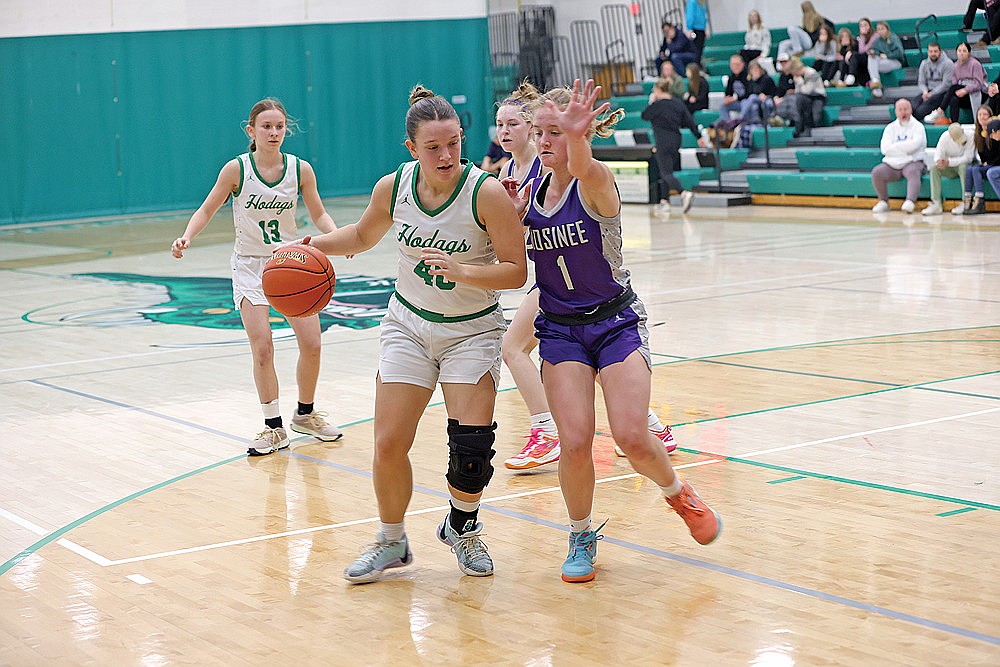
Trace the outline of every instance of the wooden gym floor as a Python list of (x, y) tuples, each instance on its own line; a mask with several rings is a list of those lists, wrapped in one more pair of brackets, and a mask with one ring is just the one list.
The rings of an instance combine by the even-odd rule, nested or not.
[[(566, 548), (566, 518), (554, 468), (516, 475), (501, 465), (524, 441), (529, 416), (506, 371), (498, 399), (497, 469), (481, 512), (497, 574), (483, 580), (460, 575), (451, 553), (432, 534), (445, 512), (445, 414), (437, 399), (426, 412), (412, 455), (416, 487), (407, 524), (416, 564), (369, 586), (349, 586), (340, 576), (378, 527), (369, 473), (378, 321), (396, 267), (391, 240), (352, 260), (335, 259), (339, 290), (328, 312), (318, 403), (346, 433), (336, 444), (298, 436), (289, 451), (251, 460), (243, 454), (260, 421), (247, 348), (229, 299), (228, 266), (233, 228), (223, 212), (181, 262), (169, 257), (168, 244), (184, 228), (184, 213), (0, 228), (1, 340), (0, 602), (0, 664), (263, 664), (743, 665), (1000, 664), (1000, 227), (993, 216), (923, 222), (918, 216), (813, 208), (696, 209), (660, 218), (644, 205), (625, 208), (626, 255), (650, 314), (654, 408), (673, 428), (681, 449), (672, 461), (724, 518), (725, 530), (716, 545), (697, 546), (651, 485), (616, 456), (600, 409), (594, 451), (598, 474), (595, 519), (607, 519), (596, 582), (573, 586), (558, 579)], [(278, 329), (276, 348), (286, 420), (294, 405), (294, 341)], [(357, 219), (364, 197), (328, 202), (340, 223)], [(511, 315), (524, 289), (502, 297)]]

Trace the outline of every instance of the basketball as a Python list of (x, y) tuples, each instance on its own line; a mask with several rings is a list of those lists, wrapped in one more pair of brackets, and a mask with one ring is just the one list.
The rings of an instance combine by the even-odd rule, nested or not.
[(335, 287), (335, 274), (332, 266), (326, 255), (317, 249), (307, 245), (295, 245), (274, 253), (265, 266), (262, 278), (264, 294), (272, 307), (282, 315), (294, 318), (315, 315), (329, 303)]

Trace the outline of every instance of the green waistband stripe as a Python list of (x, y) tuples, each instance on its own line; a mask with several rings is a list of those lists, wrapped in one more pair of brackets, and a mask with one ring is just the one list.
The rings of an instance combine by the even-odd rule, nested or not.
[(395, 298), (405, 307), (422, 318), (429, 321), (439, 323), (450, 323), (468, 321), (484, 316), (498, 309), (499, 307), (499, 302), (495, 303), (487, 308), (471, 314), (455, 316), (449, 316), (422, 309), (410, 303), (397, 292), (394, 293)]

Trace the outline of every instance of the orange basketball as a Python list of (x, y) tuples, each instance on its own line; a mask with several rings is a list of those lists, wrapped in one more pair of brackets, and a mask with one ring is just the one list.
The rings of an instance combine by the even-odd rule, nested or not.
[(335, 274), (332, 266), (325, 254), (313, 247), (305, 245), (294, 245), (274, 253), (265, 266), (262, 279), (264, 294), (272, 307), (286, 317), (306, 317), (316, 314), (329, 303), (335, 287)]

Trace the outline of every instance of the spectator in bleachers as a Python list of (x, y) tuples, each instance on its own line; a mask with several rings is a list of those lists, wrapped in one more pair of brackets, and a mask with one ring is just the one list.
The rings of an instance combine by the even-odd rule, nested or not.
[(851, 67), (848, 75), (845, 80), (846, 86), (863, 85), (868, 85), (868, 53), (878, 36), (873, 30), (871, 20), (863, 16), (858, 23), (857, 52), (851, 59)]
[(806, 117), (810, 122), (805, 126), (810, 129), (821, 125), (827, 93), (820, 74), (813, 68), (805, 65), (800, 59), (794, 57), (789, 61), (789, 66), (795, 85), (795, 94), (804, 97), (808, 102)]
[(867, 85), (867, 56), (859, 52), (858, 42), (854, 37), (850, 29), (845, 27), (838, 32), (838, 42), (839, 48), (837, 58), (837, 71), (835, 75), (838, 88), (856, 84)]
[(676, 71), (672, 62), (668, 60), (663, 62), (660, 67), (659, 78), (668, 80), (670, 83), (670, 92), (674, 98), (681, 99), (685, 91), (685, 86), (683, 78)]
[(918, 120), (933, 123), (942, 115), (937, 112), (950, 85), (954, 64), (948, 56), (943, 53), (938, 42), (933, 42), (928, 45), (927, 58), (921, 62), (918, 72), (918, 85), (921, 94), (912, 100), (914, 117)]
[(668, 59), (672, 62), (676, 71), (684, 71), (687, 64), (696, 60), (697, 54), (694, 45), (688, 37), (671, 22), (664, 22), (662, 26), (663, 38), (655, 64), (656, 71), (660, 72), (661, 64)]
[(670, 83), (662, 78), (657, 80), (649, 97), (649, 104), (640, 116), (652, 124), (656, 149), (655, 156), (660, 176), (658, 183), (660, 210), (666, 210), (669, 206), (669, 197), (672, 191), (680, 193), (686, 212), (694, 193), (684, 190), (674, 173), (680, 166), (681, 129), (688, 128), (699, 140), (699, 145), (704, 144), (700, 139), (700, 130), (682, 101), (673, 97), (670, 91)]
[(884, 130), (880, 144), (880, 149), (884, 156), (882, 162), (873, 169), (871, 176), (873, 185), (879, 200), (872, 210), (875, 214), (886, 212), (890, 209), (887, 183), (905, 178), (907, 182), (907, 196), (900, 209), (907, 213), (913, 212), (919, 193), (924, 166), (924, 154), (927, 144), (925, 126), (912, 117), (912, 107), (908, 99), (898, 99), (895, 104), (896, 119), (888, 124)]
[[(989, 116), (988, 107), (981, 107), (977, 110), (973, 133), (975, 150), (979, 158), (979, 164), (970, 164), (966, 169), (966, 176), (963, 194), (962, 212), (966, 215), (984, 214), (985, 208), (983, 180), (988, 174), (991, 168), (1000, 170), (1000, 120)], [(990, 182), (996, 188), (1000, 186), (993, 177)]]
[(701, 56), (706, 39), (707, 17), (706, 5), (707, 0), (687, 0), (685, 12), (685, 23), (691, 40), (695, 48), (696, 55), (695, 62), (701, 63)]
[(881, 82), (881, 74), (902, 68), (902, 63), (905, 59), (905, 54), (901, 40), (897, 35), (893, 34), (887, 22), (879, 21), (876, 27), (877, 36), (868, 52), (868, 72), (870, 80), (869, 85), (872, 91), (872, 95), (877, 98), (881, 98), (883, 94)]
[(480, 164), (480, 168), (484, 171), (497, 175), (511, 158), (512, 154), (508, 152), (500, 145), (495, 126), (490, 126), (489, 131), (491, 140), (486, 154)]
[(790, 38), (779, 43), (778, 53), (788, 53), (793, 56), (800, 56), (813, 47), (817, 39), (819, 30), (823, 24), (827, 24), (832, 31), (834, 27), (833, 23), (819, 14), (810, 1), (807, 0), (800, 5), (802, 12), (802, 21), (801, 26), (789, 26), (787, 30)]
[(709, 105), (709, 94), (710, 90), (708, 81), (702, 74), (700, 66), (696, 63), (689, 63), (686, 69), (687, 79), (687, 90), (684, 95), (683, 99), (690, 113), (700, 110), (707, 109)]
[(774, 103), (773, 98), (777, 91), (777, 87), (773, 79), (765, 71), (759, 60), (752, 60), (748, 67), (747, 89), (749, 94), (741, 103), (740, 115), (743, 122), (757, 124), (767, 121), (774, 111)]
[(969, 4), (963, 20), (962, 31), (971, 31), (975, 18), (978, 9), (983, 9), (986, 15), (987, 25), (987, 30), (980, 41), (975, 45), (978, 47), (985, 47), (992, 43), (995, 44), (1000, 43), (1000, 7), (994, 2), (987, 3), (983, 0), (971, 0)]
[(776, 117), (772, 120), (772, 124), (778, 125), (777, 119), (781, 119), (781, 124), (791, 123), (794, 128), (793, 136), (797, 138), (810, 129), (811, 125), (811, 113), (812, 103), (810, 99), (795, 92), (795, 79), (792, 72), (792, 58), (786, 53), (780, 53), (777, 58), (777, 62), (780, 72), (773, 101), (775, 105)]
[[(974, 143), (972, 139), (972, 130), (966, 131), (957, 123), (953, 123), (940, 138), (935, 150), (934, 163), (930, 168), (931, 194), (931, 203), (921, 213), (926, 216), (942, 215), (943, 211), (942, 187), (941, 178), (959, 178), (962, 192), (964, 193), (966, 182), (966, 170), (974, 158)], [(961, 203), (951, 211), (954, 215), (961, 214), (964, 209)]]
[(732, 54), (729, 60), (731, 74), (728, 78), (720, 111), (720, 120), (729, 120), (731, 115), (740, 113), (742, 100), (748, 96), (747, 81), (747, 75), (744, 59), (738, 54)]
[(960, 43), (956, 49), (957, 60), (954, 64), (950, 84), (937, 110), (939, 114), (936, 124), (945, 124), (958, 121), (961, 108), (975, 109), (980, 106), (983, 92), (988, 88), (985, 70), (981, 62), (977, 59), (971, 56), (970, 46), (966, 43)]
[[(868, 57), (858, 51), (858, 40), (854, 39), (854, 35), (849, 28), (841, 28), (837, 33), (837, 71), (833, 78), (837, 80), (837, 87), (852, 86), (858, 83), (865, 85), (868, 81)], [(864, 74), (863, 81), (859, 81), (858, 74)], [(859, 66), (862, 59), (865, 63), (863, 67)]]
[(988, 105), (991, 111), (991, 115), (996, 115), (1000, 114), (1000, 73), (997, 77), (986, 89), (987, 101), (984, 103)]
[(745, 62), (750, 62), (759, 57), (769, 57), (771, 45), (771, 37), (769, 29), (763, 24), (760, 14), (755, 8), (748, 13), (748, 29), (745, 34), (744, 44), (739, 53), (743, 58)]
[(833, 31), (825, 24), (820, 27), (816, 43), (805, 55), (815, 58), (813, 67), (818, 71), (825, 86), (829, 87), (838, 69), (837, 57), (839, 50)]

